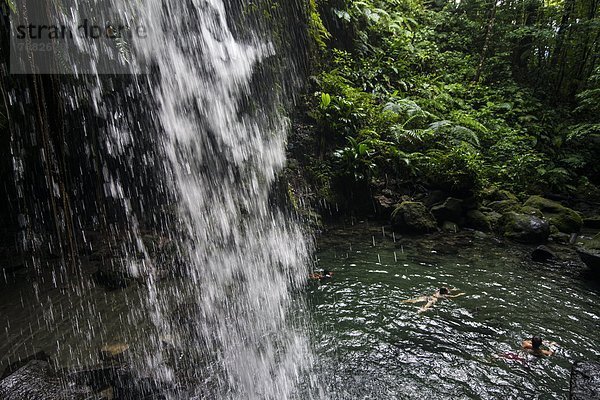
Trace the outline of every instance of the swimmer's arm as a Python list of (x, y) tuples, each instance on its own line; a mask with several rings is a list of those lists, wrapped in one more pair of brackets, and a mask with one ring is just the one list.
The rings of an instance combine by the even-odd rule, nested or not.
[(445, 297), (450, 298), (454, 298), (459, 297), (467, 294), (463, 292), (460, 293), (455, 295), (448, 295)]
[(522, 348), (525, 349), (531, 349), (533, 348), (531, 340), (524, 340), (522, 343)]
[(549, 356), (553, 355), (554, 352), (551, 350), (541, 350), (541, 351), (545, 356)]

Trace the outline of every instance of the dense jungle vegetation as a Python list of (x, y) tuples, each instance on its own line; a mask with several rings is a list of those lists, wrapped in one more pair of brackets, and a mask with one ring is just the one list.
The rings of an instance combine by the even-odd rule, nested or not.
[(460, 1), (372, 0), (312, 0), (310, 19), (314, 64), (300, 125), (314, 132), (313, 145), (318, 156), (305, 160), (303, 155), (292, 155), (305, 161), (309, 184), (318, 188), (318, 196), (350, 209), (367, 200), (364, 194), (413, 193), (421, 188), (440, 189), (450, 194), (464, 197), (494, 186), (519, 194), (546, 193), (597, 198), (600, 181), (600, 167), (597, 161), (600, 147), (600, 0), (464, 0)]

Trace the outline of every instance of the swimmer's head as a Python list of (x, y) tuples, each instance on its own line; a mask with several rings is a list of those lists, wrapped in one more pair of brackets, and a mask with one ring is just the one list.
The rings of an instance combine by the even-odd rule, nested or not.
[(442, 295), (448, 295), (450, 292), (448, 288), (446, 287), (440, 287), (439, 289), (439, 293)]
[(541, 347), (542, 343), (542, 338), (538, 336), (534, 336), (531, 341), (532, 343), (532, 348), (535, 350), (539, 349)]

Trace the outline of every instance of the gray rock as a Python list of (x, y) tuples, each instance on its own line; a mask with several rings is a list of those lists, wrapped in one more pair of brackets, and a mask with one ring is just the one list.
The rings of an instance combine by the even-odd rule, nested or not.
[(550, 235), (550, 238), (553, 242), (565, 244), (570, 244), (571, 240), (571, 235), (566, 233), (559, 232)]
[(0, 379), (0, 380), (5, 378), (9, 376), (24, 366), (29, 362), (33, 360), (37, 360), (44, 361), (50, 364), (51, 360), (50, 358), (44, 351), (40, 351), (32, 355), (22, 358), (6, 367)]
[(516, 242), (531, 244), (539, 244), (546, 243), (550, 234), (550, 227), (547, 221), (531, 215), (522, 214), (514, 212), (509, 212), (504, 214), (499, 222), (504, 236)]
[(488, 234), (485, 233), (481, 231), (475, 231), (474, 234), (474, 238), (479, 239), (481, 240), (486, 239), (489, 237)]
[(68, 387), (58, 378), (51, 374), (49, 365), (47, 362), (39, 360), (32, 360), (12, 374), (0, 381), (0, 399), (5, 400), (24, 400), (28, 399), (43, 400), (73, 400), (94, 399), (89, 388), (79, 388)]
[(570, 390), (570, 400), (600, 400), (600, 363), (594, 362), (576, 362), (571, 369)]

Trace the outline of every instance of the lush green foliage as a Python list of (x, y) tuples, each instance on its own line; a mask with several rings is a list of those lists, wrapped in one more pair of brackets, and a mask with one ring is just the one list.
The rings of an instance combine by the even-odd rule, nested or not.
[(600, 69), (594, 56), (600, 48), (600, 20), (597, 15), (600, 3), (578, 0), (544, 2), (537, 0), (511, 0), (498, 3), (480, 0), (464, 0), (458, 3), (441, 0), (425, 5), (415, 0), (330, 0), (318, 4), (321, 18), (332, 37), (321, 33), (320, 38), (329, 40), (329, 47), (324, 53), (322, 67), (315, 77), (316, 86), (309, 113), (317, 128), (321, 151), (333, 174), (357, 182), (371, 182), (393, 176), (403, 182), (421, 183), (453, 192), (476, 191), (486, 185), (495, 184), (517, 191), (576, 191), (578, 185), (597, 179), (600, 174), (595, 155), (600, 131)]

